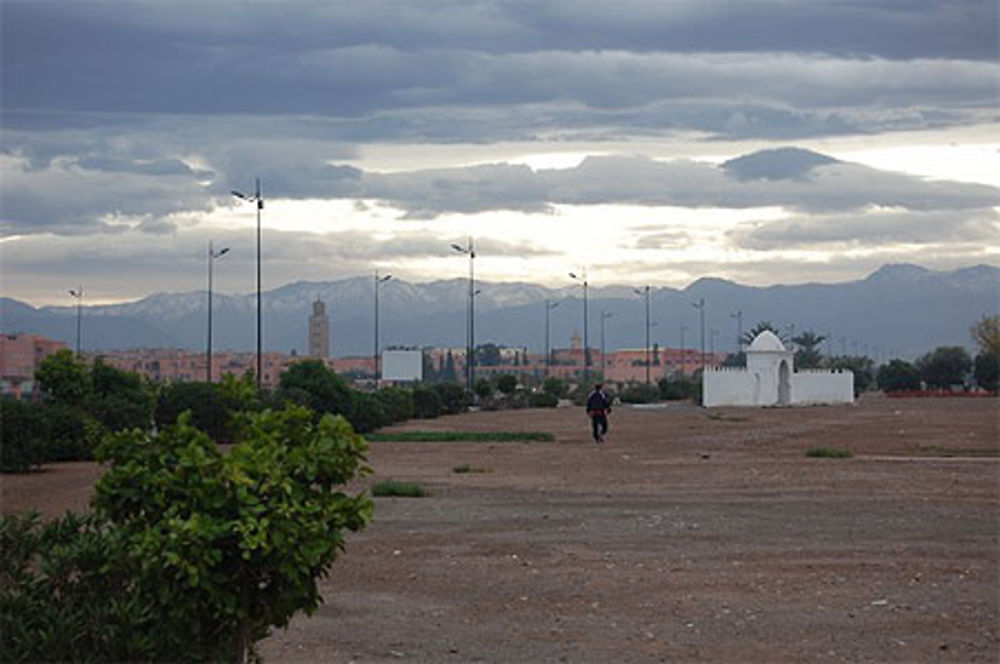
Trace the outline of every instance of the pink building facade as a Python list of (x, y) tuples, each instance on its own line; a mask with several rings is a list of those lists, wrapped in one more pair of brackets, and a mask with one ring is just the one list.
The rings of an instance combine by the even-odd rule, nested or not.
[(0, 334), (0, 388), (3, 394), (9, 394), (18, 398), (35, 392), (35, 371), (40, 362), (47, 356), (67, 347), (65, 343), (39, 335), (27, 334)]

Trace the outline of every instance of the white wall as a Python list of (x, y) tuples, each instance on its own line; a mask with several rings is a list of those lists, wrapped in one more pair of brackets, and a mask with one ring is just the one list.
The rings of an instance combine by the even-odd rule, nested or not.
[(854, 399), (854, 382), (853, 373), (848, 370), (833, 371), (827, 370), (802, 370), (792, 375), (791, 392), (792, 403), (797, 405), (853, 403)]
[[(704, 407), (737, 406), (773, 406), (778, 404), (778, 376), (776, 371), (753, 371), (741, 368), (719, 368), (706, 370), (704, 377)], [(791, 405), (809, 405), (853, 403), (853, 373), (849, 371), (803, 370), (789, 375)]]

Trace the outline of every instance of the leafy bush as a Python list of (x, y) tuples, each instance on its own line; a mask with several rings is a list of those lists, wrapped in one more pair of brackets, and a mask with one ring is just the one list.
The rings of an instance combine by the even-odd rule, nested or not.
[(565, 380), (554, 377), (549, 377), (544, 380), (542, 388), (544, 392), (551, 394), (559, 398), (565, 398), (569, 391), (569, 385)]
[(486, 377), (477, 379), (474, 388), (476, 394), (481, 400), (489, 399), (495, 392), (494, 384)]
[(853, 457), (853, 453), (847, 449), (828, 447), (814, 447), (806, 450), (806, 456), (813, 458), (849, 458)]
[(496, 377), (495, 382), (496, 380), (497, 389), (502, 393), (506, 395), (512, 395), (515, 391), (518, 384), (518, 380), (516, 376), (512, 374), (501, 374)]
[(44, 449), (45, 461), (78, 461), (93, 460), (94, 450), (104, 432), (102, 426), (93, 418), (88, 416), (83, 410), (64, 403), (56, 402), (42, 402), (39, 407), (48, 424), (48, 440)]
[(430, 387), (420, 386), (415, 386), (412, 393), (414, 409), (414, 417), (422, 419), (432, 419), (441, 415), (444, 409), (441, 399), (438, 392)]
[[(367, 444), (342, 417), (324, 416), (317, 422), (310, 411), (294, 406), (282, 411), (243, 414), (239, 419), (239, 442), (224, 455), (210, 438), (191, 424), (188, 414), (158, 433), (124, 432), (109, 437), (98, 450), (98, 458), (111, 466), (95, 487), (94, 512), (114, 525), (127, 554), (134, 586), (148, 605), (157, 629), (144, 632), (155, 639), (156, 659), (179, 661), (243, 659), (255, 641), (265, 636), (269, 626), (285, 626), (297, 611), (313, 612), (322, 600), (317, 585), (344, 546), (343, 530), (361, 530), (371, 519), (372, 503), (365, 495), (347, 496), (339, 487), (368, 471), (365, 461)], [(141, 652), (117, 660), (148, 659)]]
[(10, 398), (1, 398), (0, 406), (0, 472), (25, 472), (42, 463), (45, 459), (46, 448), (50, 431), (50, 427), (39, 406)]
[(699, 384), (690, 378), (683, 376), (679, 376), (672, 379), (664, 378), (660, 379), (657, 384), (659, 392), (660, 398), (666, 400), (686, 400), (699, 398), (700, 393)]
[(389, 496), (408, 497), (425, 497), (430, 493), (419, 484), (410, 482), (404, 482), (393, 480), (386, 480), (374, 484), (372, 488), (372, 492), (374, 496), (383, 497)]
[(655, 402), (660, 398), (660, 391), (657, 386), (640, 383), (635, 383), (626, 386), (620, 393), (621, 402), (633, 404), (643, 404)]
[(302, 360), (291, 365), (280, 375), (278, 393), (285, 392), (294, 389), (299, 390), (309, 395), (308, 401), (305, 405), (320, 414), (325, 413), (346, 415), (351, 412), (352, 391), (344, 379), (329, 369), (320, 360)]
[(0, 661), (164, 661), (177, 658), (171, 652), (157, 649), (157, 635), (171, 628), (155, 622), (152, 600), (132, 580), (133, 563), (128, 561), (124, 544), (119, 532), (96, 515), (80, 516), (68, 513), (60, 519), (44, 524), (35, 516), (0, 516)]
[(355, 391), (352, 396), (351, 409), (347, 416), (355, 430), (361, 433), (373, 431), (390, 423), (382, 401), (377, 395), (372, 393)]
[(966, 350), (958, 345), (950, 347), (939, 347), (919, 358), (916, 364), (923, 380), (929, 387), (944, 388), (964, 384), (967, 375), (972, 368), (972, 360)]
[(432, 385), (432, 389), (438, 394), (442, 405), (442, 411), (447, 414), (458, 414), (466, 411), (470, 405), (469, 396), (461, 386), (453, 383), (440, 383)]
[(975, 358), (973, 374), (978, 385), (985, 390), (996, 391), (998, 388), (998, 374), (1000, 374), (1000, 355), (987, 352), (980, 352)]
[(191, 412), (191, 423), (219, 443), (234, 443), (235, 435), (233, 420), (233, 412), (241, 409), (242, 404), (237, 398), (226, 393), (220, 386), (205, 382), (174, 382), (166, 385), (161, 389), (153, 420), (159, 428), (163, 428), (175, 423), (179, 415), (187, 410)]
[(913, 364), (899, 359), (894, 359), (888, 363), (878, 368), (876, 379), (879, 388), (886, 392), (913, 390), (919, 390), (921, 386), (921, 380), (919, 371)]
[(410, 390), (394, 387), (387, 387), (379, 390), (377, 394), (382, 403), (387, 418), (390, 423), (400, 422), (414, 418), (414, 401), (413, 394)]
[(557, 396), (549, 392), (542, 391), (542, 392), (531, 393), (528, 399), (529, 406), (532, 408), (553, 408), (557, 406), (559, 400)]

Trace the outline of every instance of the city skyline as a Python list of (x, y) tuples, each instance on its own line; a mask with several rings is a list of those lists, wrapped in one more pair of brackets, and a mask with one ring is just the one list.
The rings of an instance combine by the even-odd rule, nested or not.
[(466, 265), (449, 247), (475, 237), (478, 278), (568, 286), (567, 273), (586, 267), (593, 283), (681, 288), (707, 275), (754, 285), (848, 281), (888, 263), (913, 263), (937, 270), (1000, 262), (1000, 122), (997, 118), (997, 9), (995, 1), (835, 3), (719, 2), (467, 3), (439, 0), (405, 4), (332, 2), (74, 3), (10, 0), (3, 5), (2, 105), (5, 147), (0, 156), (2, 294), (38, 305), (70, 305), (67, 289), (83, 286), (89, 304), (130, 301), (157, 291), (186, 292), (204, 289), (205, 250), (211, 240), (232, 250), (214, 272), (217, 293), (249, 293), (255, 280), (254, 212), (229, 195), (261, 181), (263, 290), (298, 280), (330, 281), (379, 269), (413, 282), (463, 277)]

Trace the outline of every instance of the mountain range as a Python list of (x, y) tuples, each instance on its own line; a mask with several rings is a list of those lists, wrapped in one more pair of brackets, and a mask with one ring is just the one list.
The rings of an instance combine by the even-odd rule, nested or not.
[[(913, 357), (941, 345), (971, 346), (969, 327), (983, 316), (1000, 313), (1000, 268), (984, 265), (940, 272), (909, 264), (885, 265), (862, 280), (830, 284), (815, 283), (754, 287), (714, 278), (702, 278), (683, 289), (659, 288), (650, 289), (651, 343), (673, 347), (700, 347), (700, 312), (692, 305), (705, 299), (705, 350), (733, 351), (741, 322), (744, 330), (766, 320), (790, 334), (810, 330), (828, 337), (825, 353)], [(373, 346), (374, 288), (373, 277), (356, 277), (330, 282), (296, 282), (262, 293), (265, 350), (306, 353), (308, 320), (315, 299), (324, 300), (331, 323), (331, 353), (338, 356), (371, 354)], [(84, 307), (82, 311), (83, 348), (88, 351), (164, 347), (203, 350), (207, 331), (207, 292), (159, 293), (128, 303)], [(550, 312), (551, 346), (567, 347), (574, 332), (583, 334), (583, 299), (579, 284), (555, 289), (534, 284), (476, 282), (476, 340), (544, 352), (546, 300), (557, 304)], [(380, 324), (382, 346), (465, 346), (468, 284), (463, 278), (415, 284), (396, 279), (380, 285)], [(602, 311), (611, 314), (604, 320), (606, 350), (643, 347), (645, 326), (644, 299), (626, 285), (589, 288), (587, 330), (591, 347), (600, 348)], [(76, 345), (76, 307), (38, 307), (0, 296), (0, 332), (36, 333)], [(256, 346), (255, 295), (214, 294), (213, 333), (215, 350), (253, 350)]]

